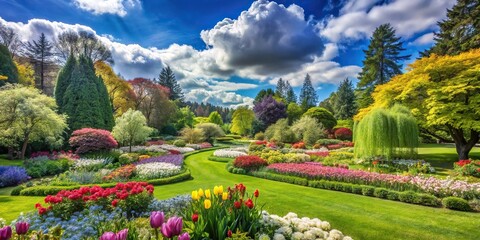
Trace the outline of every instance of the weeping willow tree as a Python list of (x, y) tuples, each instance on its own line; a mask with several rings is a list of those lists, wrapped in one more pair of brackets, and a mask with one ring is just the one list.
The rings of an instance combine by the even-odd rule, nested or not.
[(398, 105), (396, 105), (390, 109), (376, 109), (367, 114), (360, 121), (355, 123), (354, 128), (354, 139), (355, 145), (354, 152), (356, 158), (362, 158), (383, 157), (387, 159), (391, 159), (395, 157), (402, 158), (408, 158), (415, 157), (417, 152), (419, 132), (417, 124), (415, 119), (410, 112), (408, 108)]

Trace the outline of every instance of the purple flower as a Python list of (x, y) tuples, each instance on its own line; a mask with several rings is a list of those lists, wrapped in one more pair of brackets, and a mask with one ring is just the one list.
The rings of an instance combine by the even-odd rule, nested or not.
[(6, 226), (2, 228), (0, 228), (0, 240), (7, 240), (11, 238), (12, 236), (12, 230), (10, 226)]
[(0, 187), (11, 186), (17, 185), (21, 183), (25, 182), (30, 178), (27, 174), (26, 170), (22, 167), (12, 166), (0, 166)]
[(19, 235), (22, 235), (27, 233), (29, 229), (29, 224), (26, 222), (17, 222), (15, 226), (16, 233)]
[(168, 219), (168, 221), (164, 224), (162, 226), (161, 231), (164, 236), (168, 238), (171, 238), (180, 234), (182, 230), (183, 225), (182, 218), (180, 217), (172, 217)]
[(179, 234), (178, 240), (190, 240), (190, 237), (188, 232), (186, 232), (184, 233), (180, 235)]
[(180, 154), (176, 155), (168, 154), (170, 155), (165, 155), (161, 156), (148, 158), (134, 163), (135, 166), (149, 163), (159, 162), (170, 163), (176, 166), (182, 166), (183, 162), (183, 155)]
[(111, 232), (106, 232), (98, 239), (101, 240), (116, 240), (117, 237), (115, 233)]
[(164, 213), (159, 211), (153, 211), (150, 216), (150, 224), (152, 228), (159, 228), (163, 225), (164, 221)]
[(126, 240), (128, 235), (128, 229), (124, 229), (120, 231), (116, 234), (116, 240)]

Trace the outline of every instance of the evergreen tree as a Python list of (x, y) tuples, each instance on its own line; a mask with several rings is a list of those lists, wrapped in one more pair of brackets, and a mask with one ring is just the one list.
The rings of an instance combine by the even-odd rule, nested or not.
[(456, 5), (451, 9), (447, 11), (447, 18), (439, 23), (440, 31), (435, 34), (435, 45), (430, 49), (420, 54), (423, 56), (429, 56), (430, 54), (445, 55), (455, 55), (473, 49), (480, 48), (480, 1), (476, 0), (458, 0)]
[(265, 90), (265, 89), (260, 90), (258, 94), (256, 96), (254, 100), (254, 103), (257, 103), (261, 101), (266, 97), (270, 96), (274, 96), (275, 94), (275, 92), (271, 89), (270, 88)]
[(49, 64), (50, 60), (53, 55), (52, 49), (53, 47), (52, 43), (48, 41), (43, 32), (38, 41), (33, 41), (27, 43), (25, 48), (27, 56), (35, 63), (40, 66), (39, 79), (40, 77), (40, 89), (44, 92), (44, 75), (46, 66)]
[(312, 84), (309, 73), (307, 74), (304, 81), (303, 86), (301, 90), (300, 97), (300, 104), (301, 106), (304, 110), (305, 111), (312, 107), (316, 106), (318, 99), (316, 92)]
[(364, 66), (359, 75), (359, 82), (357, 86), (359, 93), (359, 106), (362, 108), (366, 107), (372, 103), (372, 99), (371, 94), (376, 85), (383, 84), (389, 81), (394, 76), (400, 74), (402, 65), (398, 62), (408, 59), (411, 55), (400, 55), (401, 51), (405, 50), (402, 46), (403, 42), (400, 37), (396, 37), (395, 31), (390, 24), (383, 24), (376, 28), (370, 40), (369, 46), (367, 50), (364, 50), (365, 56), (363, 63)]
[(335, 118), (341, 120), (352, 119), (356, 112), (356, 107), (355, 96), (352, 83), (347, 77), (340, 85), (336, 93), (335, 101), (333, 105)]
[(183, 103), (184, 94), (183, 96), (182, 90), (180, 86), (176, 80), (175, 76), (173, 72), (169, 66), (168, 66), (164, 68), (163, 68), (159, 76), (158, 83), (163, 86), (167, 87), (170, 91), (170, 96), (168, 97), (172, 100), (179, 100)]
[(337, 94), (337, 92), (333, 92), (329, 95), (330, 96), (319, 103), (319, 107), (325, 108), (326, 109), (331, 112), (331, 113), (335, 115), (334, 106), (336, 100)]
[(0, 45), (0, 76), (6, 77), (6, 79), (0, 79), (0, 87), (5, 85), (5, 83), (18, 83), (18, 71), (16, 66), (7, 47), (3, 45)]
[(295, 103), (297, 102), (297, 98), (295, 93), (293, 89), (288, 81), (285, 81), (285, 99), (287, 103)]
[(275, 93), (276, 96), (285, 99), (286, 97), (286, 86), (284, 81), (280, 78), (277, 83)]
[(64, 111), (63, 107), (64, 105), (63, 103), (64, 95), (67, 89), (71, 82), (71, 80), (72, 74), (76, 64), (76, 60), (74, 56), (70, 55), (65, 65), (60, 71), (58, 75), (56, 84), (54, 94), (57, 104), (59, 108), (59, 111), (63, 113)]

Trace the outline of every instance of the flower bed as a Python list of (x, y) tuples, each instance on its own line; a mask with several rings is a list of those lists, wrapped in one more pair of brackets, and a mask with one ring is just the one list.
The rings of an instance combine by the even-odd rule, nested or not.
[(159, 162), (168, 163), (172, 164), (176, 166), (182, 166), (184, 158), (183, 155), (173, 154), (169, 154), (171, 155), (166, 155), (155, 157), (147, 158), (134, 163), (134, 165), (138, 165), (150, 163)]
[(460, 161), (454, 163), (454, 168), (455, 172), (462, 176), (469, 176), (480, 177), (480, 160), (458, 160)]
[(142, 179), (143, 179), (166, 178), (180, 173), (181, 171), (181, 166), (178, 166), (171, 163), (159, 162), (153, 162), (149, 163), (146, 163), (137, 165), (136, 168), (136, 172), (138, 176)]
[(163, 144), (165, 145), (159, 145), (159, 147), (163, 149), (168, 151), (172, 150), (177, 151), (183, 154), (184, 153), (192, 152), (196, 150), (195, 149), (188, 147), (177, 147), (173, 145)]
[(432, 177), (427, 178), (418, 176), (405, 176), (389, 174), (383, 174), (358, 170), (352, 170), (341, 168), (323, 166), (321, 163), (278, 163), (267, 166), (267, 169), (280, 173), (306, 177), (310, 179), (321, 179), (358, 184), (362, 184), (388, 188), (400, 191), (408, 190), (421, 191), (429, 193), (439, 197), (455, 196), (469, 199), (480, 198), (480, 183), (468, 183), (464, 181), (456, 180), (443, 180)]
[(14, 186), (20, 184), (29, 180), (30, 178), (27, 174), (25, 168), (16, 166), (0, 166), (0, 187)]
[(233, 165), (238, 168), (242, 168), (248, 171), (256, 170), (260, 168), (260, 167), (267, 166), (268, 164), (265, 160), (259, 157), (255, 156), (239, 156), (234, 160)]
[(245, 156), (247, 155), (245, 152), (236, 150), (224, 149), (221, 149), (217, 150), (212, 154), (216, 157), (233, 158), (235, 158), (241, 156)]

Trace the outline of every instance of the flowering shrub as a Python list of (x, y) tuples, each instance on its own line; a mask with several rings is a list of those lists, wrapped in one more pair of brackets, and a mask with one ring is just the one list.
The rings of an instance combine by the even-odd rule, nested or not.
[(128, 182), (127, 184), (119, 183), (114, 187), (105, 189), (98, 186), (88, 187), (83, 187), (79, 189), (70, 191), (66, 190), (62, 190), (55, 195), (49, 195), (45, 198), (44, 202), (50, 206), (44, 207), (38, 202), (35, 207), (40, 215), (42, 215), (52, 210), (54, 216), (64, 219), (70, 218), (74, 212), (81, 211), (91, 205), (99, 205), (107, 209), (112, 209), (118, 207), (129, 214), (133, 211), (140, 212), (146, 209), (151, 202), (153, 198), (152, 194), (154, 190), (154, 187), (144, 182)]
[(294, 143), (292, 146), (292, 148), (297, 149), (305, 149), (306, 147), (304, 142), (296, 142), (298, 143)]
[(335, 130), (334, 133), (336, 139), (345, 140), (352, 140), (352, 135), (353, 135), (352, 131), (348, 128), (339, 128)]
[(76, 148), (76, 153), (78, 154), (103, 150), (109, 150), (117, 147), (118, 145), (116, 141), (110, 132), (106, 130), (98, 129), (87, 128), (83, 128), (73, 132), (69, 140), (69, 144), (70, 144), (72, 148)]
[(469, 199), (480, 198), (480, 183), (469, 183), (465, 181), (453, 180), (448, 179), (444, 180), (433, 177), (406, 176), (362, 171), (360, 170), (352, 170), (341, 168), (324, 166), (319, 163), (309, 163), (277, 163), (269, 165), (267, 169), (280, 173), (288, 174), (305, 177), (312, 179), (320, 179), (358, 184), (370, 185), (380, 187), (384, 187), (400, 191), (410, 190), (427, 192), (438, 197), (455, 196)]
[(353, 238), (345, 236), (339, 231), (331, 228), (330, 224), (317, 218), (312, 219), (304, 217), (300, 218), (294, 213), (289, 213), (283, 217), (267, 214), (269, 213), (263, 210), (260, 222), (262, 226), (259, 239), (268, 239), (261, 237), (266, 237), (276, 239), (327, 239), (350, 240)]
[(74, 165), (73, 163), (75, 169), (80, 169), (89, 171), (93, 171), (98, 169), (102, 167), (112, 161), (113, 160), (108, 158), (92, 159), (85, 159), (81, 158), (74, 161)]
[(342, 145), (345, 147), (354, 147), (354, 143), (353, 142), (345, 141), (347, 142), (342, 142)]
[(103, 178), (104, 181), (111, 181), (115, 180), (120, 181), (124, 181), (130, 178), (133, 174), (136, 169), (135, 165), (131, 164), (129, 164), (116, 169), (109, 174), (104, 177)]
[(469, 176), (480, 177), (480, 160), (458, 160), (460, 161), (454, 163), (454, 169), (457, 174), (464, 176)]
[(253, 238), (254, 238), (260, 227), (259, 221), (261, 216), (257, 206), (256, 201), (259, 196), (259, 192), (257, 189), (252, 196), (246, 192), (246, 187), (240, 183), (233, 188), (229, 188), (224, 191), (223, 186), (215, 186), (213, 190), (207, 189), (208, 190), (199, 189), (192, 192), (192, 206), (189, 210), (185, 212), (183, 216), (185, 220), (189, 220), (186, 224), (192, 231), (192, 239), (202, 239), (208, 236), (208, 239), (224, 239), (231, 234), (231, 232), (237, 230), (244, 233)]
[(181, 153), (186, 153), (190, 152), (195, 151), (195, 149), (188, 147), (177, 147), (172, 145), (166, 144), (165, 144), (158, 146), (161, 148), (168, 151), (173, 150), (177, 151)]
[(310, 161), (310, 156), (306, 154), (302, 153), (288, 153), (284, 155), (285, 161), (283, 162), (294, 163), (306, 162)]
[(327, 145), (327, 149), (328, 149), (330, 150), (343, 148), (345, 146), (342, 144), (329, 144), (331, 145)]
[(133, 164), (137, 165), (151, 163), (160, 162), (165, 163), (169, 163), (180, 167), (183, 165), (183, 161), (184, 159), (183, 155), (174, 155), (170, 154), (172, 155), (165, 155), (156, 157), (152, 157), (142, 160), (139, 161)]
[(70, 150), (69, 151), (65, 151), (61, 150), (63, 151), (54, 151), (51, 153), (47, 151), (42, 151), (34, 152), (30, 155), (30, 159), (33, 160), (37, 160), (38, 158), (43, 159), (55, 160), (60, 159), (78, 159), (79, 157), (78, 155), (74, 153)]
[[(392, 160), (392, 164), (395, 168), (403, 171), (407, 171), (413, 173), (433, 173), (435, 172), (435, 168), (431, 167), (430, 163), (426, 162), (422, 160), (417, 160), (399, 159), (395, 159), (397, 160)], [(379, 164), (378, 163), (378, 159), (373, 162), (377, 161), (377, 163), (373, 165)]]
[(139, 177), (143, 179), (152, 179), (169, 177), (175, 175), (179, 174), (182, 168), (171, 163), (159, 162), (152, 162), (150, 163), (146, 163), (137, 165), (136, 168), (136, 172)]
[(234, 166), (238, 168), (242, 168), (248, 171), (256, 170), (260, 168), (260, 167), (267, 166), (268, 164), (265, 160), (257, 156), (238, 156), (240, 157), (236, 157), (233, 163)]
[(16, 166), (0, 166), (0, 187), (13, 186), (23, 183), (30, 179), (30, 178), (27, 174), (25, 168)]
[(217, 157), (234, 158), (241, 156), (245, 156), (248, 155), (244, 152), (235, 150), (227, 149), (220, 149), (215, 151), (214, 151), (213, 155)]

